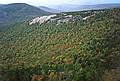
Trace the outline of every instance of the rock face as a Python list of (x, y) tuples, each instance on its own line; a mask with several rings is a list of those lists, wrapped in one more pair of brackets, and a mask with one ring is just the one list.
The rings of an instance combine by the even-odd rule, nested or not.
[(62, 19), (58, 20), (56, 25), (58, 25), (62, 23), (67, 23), (71, 21), (72, 22), (73, 21), (72, 18), (64, 18), (66, 19)]
[(37, 17), (35, 18), (30, 21), (29, 20), (29, 25), (38, 24), (40, 25), (45, 23), (56, 22), (56, 25), (59, 25), (63, 23), (68, 23), (75, 22), (77, 20), (86, 20), (94, 16), (95, 16), (95, 14), (88, 16), (84, 17), (84, 18), (79, 15), (75, 16), (72, 15), (62, 14), (62, 16), (57, 15), (55, 14), (56, 15), (52, 15)]
[(30, 21), (29, 20), (29, 25), (37, 24), (41, 24), (40, 25), (44, 23), (50, 22), (54, 22), (57, 21), (57, 25), (61, 24), (62, 23), (67, 23), (72, 20), (73, 20), (73, 16), (71, 15), (67, 15), (65, 14), (64, 16), (60, 17), (56, 16), (58, 15), (53, 15), (45, 16), (37, 17), (33, 19)]
[(30, 20), (29, 25), (36, 24), (37, 23), (42, 24), (48, 21), (52, 18), (58, 16), (56, 15), (48, 15), (50, 16), (45, 16), (34, 18), (31, 22)]
[(87, 16), (82, 19), (85, 20), (86, 20), (96, 15), (94, 13), (93, 15)]

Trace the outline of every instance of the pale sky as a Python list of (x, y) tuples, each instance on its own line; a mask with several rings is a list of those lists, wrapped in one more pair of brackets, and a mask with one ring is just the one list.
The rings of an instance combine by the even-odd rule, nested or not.
[(41, 6), (55, 5), (66, 4), (76, 4), (83, 5), (96, 4), (110, 3), (120, 3), (120, 0), (0, 0), (0, 4), (4, 4), (15, 3), (27, 3), (32, 5)]

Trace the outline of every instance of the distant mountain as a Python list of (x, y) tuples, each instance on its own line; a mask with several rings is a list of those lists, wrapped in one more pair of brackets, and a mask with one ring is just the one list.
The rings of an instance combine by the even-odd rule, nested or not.
[(17, 22), (27, 21), (26, 20), (34, 17), (39, 16), (50, 14), (50, 13), (45, 11), (33, 6), (23, 3), (12, 3), (14, 4), (9, 4), (1, 6), (0, 9), (0, 24), (9, 24)]
[(0, 6), (3, 6), (5, 4), (0, 4)]
[(93, 10), (91, 9), (95, 10), (99, 9), (103, 9), (108, 8), (106, 9), (113, 8), (119, 8), (120, 6), (120, 4), (103, 4), (89, 5), (79, 5), (69, 4), (65, 4), (63, 5), (59, 5), (50, 7), (52, 8), (63, 11), (63, 12), (76, 11), (89, 10)]
[(39, 6), (39, 8), (45, 11), (53, 13), (60, 13), (61, 11), (56, 9), (50, 8), (43, 6)]

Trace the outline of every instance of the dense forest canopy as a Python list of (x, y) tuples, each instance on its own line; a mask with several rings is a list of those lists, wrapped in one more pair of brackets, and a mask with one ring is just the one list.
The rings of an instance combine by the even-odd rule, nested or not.
[[(0, 80), (5, 81), (94, 81), (103, 81), (104, 77), (102, 76), (104, 75), (106, 70), (117, 69), (118, 75), (120, 72), (119, 65), (120, 59), (119, 61), (120, 55), (120, 11), (119, 7), (114, 9), (92, 10), (87, 11), (73, 12), (68, 12), (64, 14), (66, 14), (76, 16), (76, 20), (74, 22), (70, 23), (64, 23), (57, 25), (56, 26), (56, 22), (41, 24), (43, 25), (36, 24), (32, 25), (28, 25), (28, 22), (24, 22), (18, 23), (11, 25), (4, 31), (0, 31)], [(79, 15), (84, 18), (84, 17), (95, 14), (93, 16), (86, 20), (79, 19), (78, 17)], [(58, 16), (62, 16), (61, 12), (60, 14), (59, 12)], [(119, 77), (116, 78), (119, 79)]]

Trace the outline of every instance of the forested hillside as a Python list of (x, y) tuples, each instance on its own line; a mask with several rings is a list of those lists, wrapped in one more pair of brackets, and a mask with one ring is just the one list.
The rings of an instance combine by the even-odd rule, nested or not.
[[(119, 75), (120, 73), (120, 63), (119, 65), (120, 52), (120, 9), (115, 9), (93, 10), (89, 11), (73, 12), (64, 13), (66, 14), (75, 16), (76, 20), (73, 22), (64, 23), (57, 25), (56, 26), (56, 22), (52, 22), (46, 23), (40, 25), (38, 24), (28, 25), (28, 22), (20, 23), (14, 24), (16, 25), (11, 25), (7, 30), (3, 32), (1, 30), (0, 35), (0, 80), (3, 81), (119, 81), (120, 79)], [(80, 16), (83, 17), (89, 16), (91, 15), (95, 15), (85, 20), (77, 18)], [(114, 75), (110, 73), (111, 69), (114, 70)], [(61, 12), (60, 14), (56, 14), (59, 16), (62, 16)], [(106, 73), (110, 75), (105, 75)], [(115, 73), (117, 70), (117, 74)]]
[(14, 4), (10, 4), (2, 5), (0, 7), (0, 28), (3, 27), (4, 29), (5, 26), (19, 22), (27, 21), (28, 20), (37, 16), (41, 16), (46, 15), (51, 13), (45, 11), (33, 6), (23, 3), (12, 3)]

